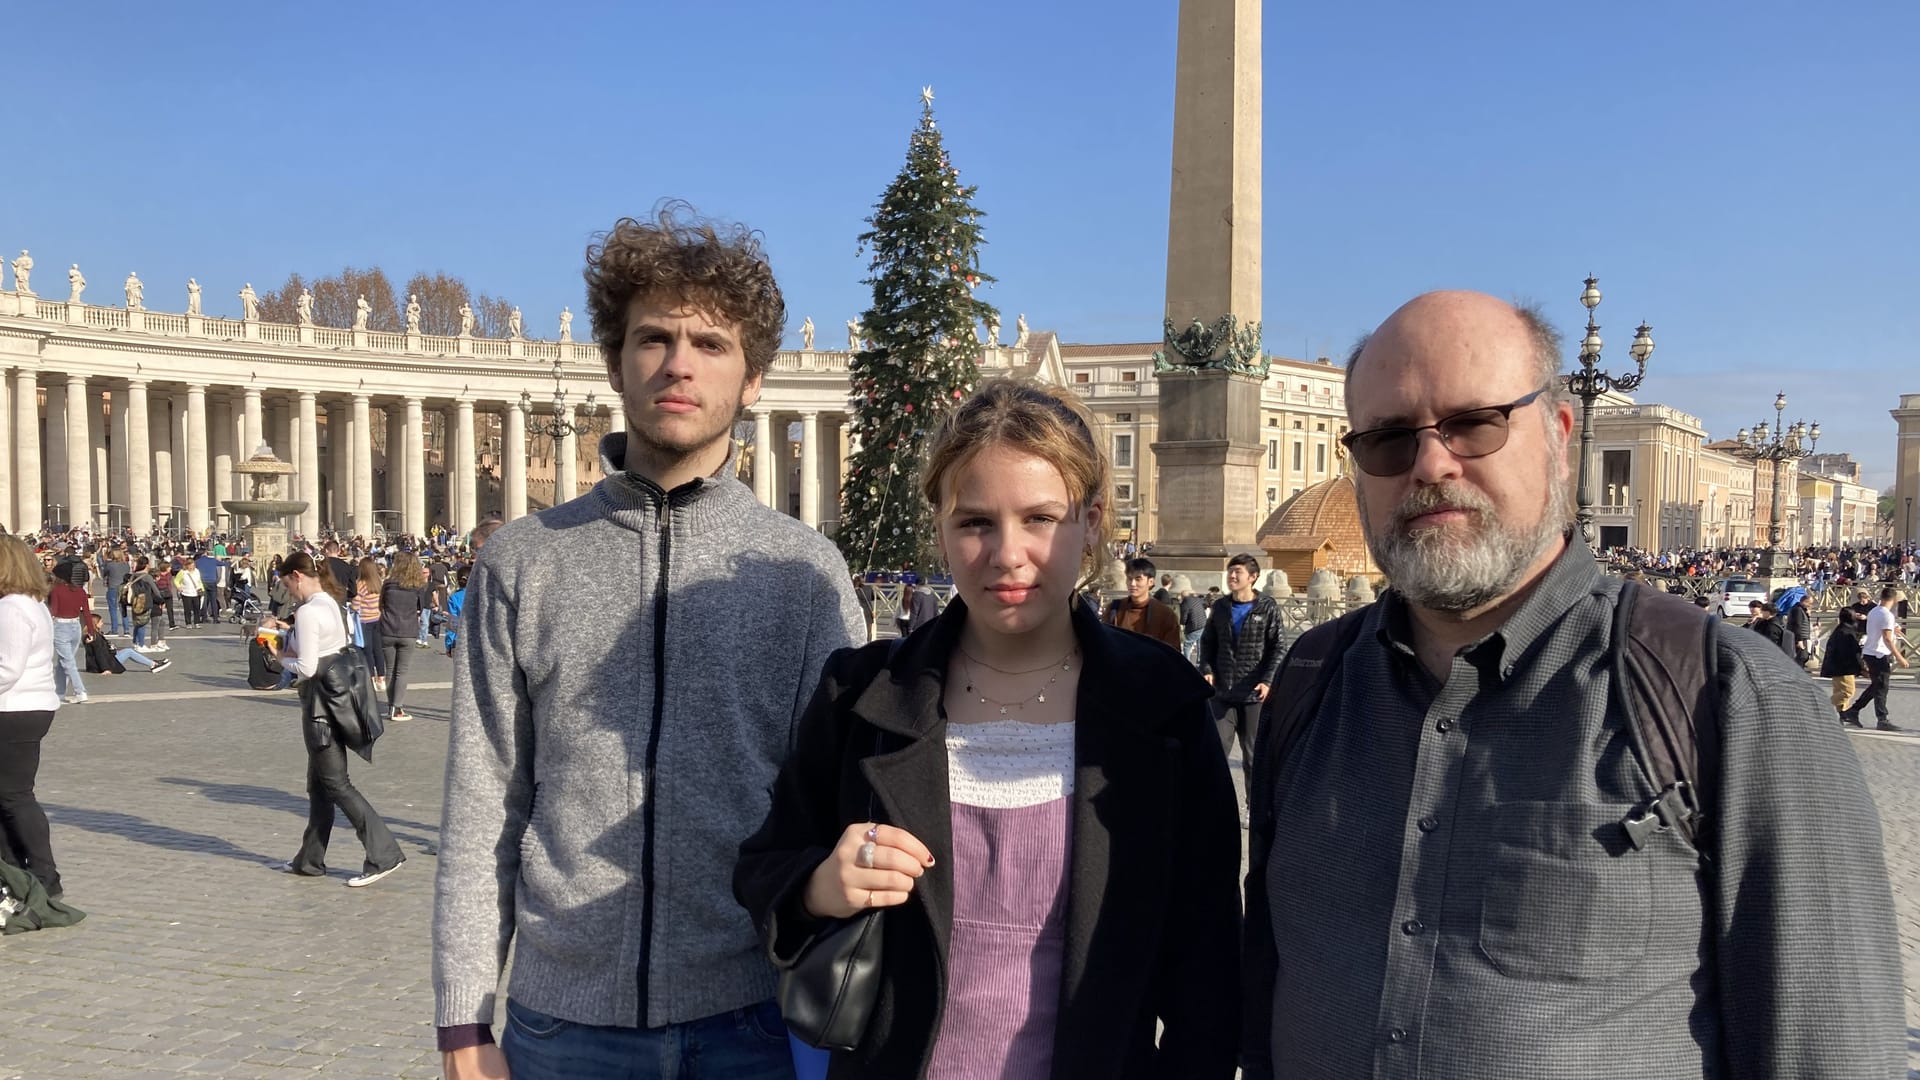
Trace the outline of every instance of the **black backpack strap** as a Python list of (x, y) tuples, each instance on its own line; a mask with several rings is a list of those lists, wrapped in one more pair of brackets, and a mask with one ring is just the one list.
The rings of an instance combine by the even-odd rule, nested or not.
[[(1279, 960), (1270, 929), (1265, 883), (1267, 862), (1275, 826), (1273, 808), (1277, 777), (1293, 748), (1317, 712), (1346, 652), (1358, 638), (1367, 608), (1345, 614), (1333, 622), (1311, 628), (1294, 641), (1269, 692), (1258, 729), (1248, 783), (1248, 872), (1244, 886), (1245, 910), (1242, 939), (1243, 1035), (1243, 1066), (1266, 1059), (1271, 1017), (1269, 1007)], [(1261, 1075), (1260, 1069), (1247, 1067), (1248, 1076)]]
[(1670, 828), (1704, 856), (1709, 794), (1714, 791), (1719, 755), (1718, 660), (1716, 620), (1701, 609), (1627, 581), (1621, 585), (1613, 627), (1613, 681), (1626, 714), (1635, 750), (1657, 793), (1622, 820), (1632, 845), (1640, 849), (1659, 831)]

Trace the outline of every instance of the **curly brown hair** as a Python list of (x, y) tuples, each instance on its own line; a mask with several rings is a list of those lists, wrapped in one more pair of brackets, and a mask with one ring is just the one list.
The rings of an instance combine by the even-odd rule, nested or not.
[(742, 225), (704, 220), (685, 201), (671, 200), (657, 206), (649, 223), (624, 217), (587, 248), (587, 305), (595, 339), (609, 365), (617, 364), (624, 339), (629, 306), (636, 295), (659, 294), (678, 300), (718, 321), (737, 323), (750, 379), (760, 377), (770, 368), (784, 332), (787, 309), (758, 233)]

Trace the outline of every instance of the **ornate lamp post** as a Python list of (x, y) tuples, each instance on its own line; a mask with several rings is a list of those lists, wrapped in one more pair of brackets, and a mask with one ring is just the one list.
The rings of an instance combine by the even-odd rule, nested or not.
[[(529, 436), (545, 436), (557, 441), (582, 430), (582, 425), (575, 423), (572, 410), (566, 403), (567, 394), (562, 383), (562, 362), (556, 358), (553, 363), (552, 374), (554, 386), (552, 402), (554, 416), (549, 422), (536, 420), (530, 391), (522, 390), (520, 407), (526, 419), (526, 428)], [(589, 391), (584, 400), (584, 406), (590, 414), (594, 407), (594, 393)]]
[(1593, 313), (1602, 298), (1595, 276), (1588, 276), (1580, 300), (1589, 312), (1586, 331), (1579, 353), (1580, 367), (1567, 376), (1568, 391), (1581, 400), (1581, 435), (1577, 495), (1577, 518), (1581, 534), (1589, 545), (1595, 545), (1596, 539), (1592, 508), (1590, 465), (1592, 445), (1591, 413), (1594, 401), (1608, 391), (1631, 392), (1643, 382), (1647, 362), (1655, 347), (1649, 325), (1643, 321), (1639, 326), (1629, 352), (1638, 366), (1632, 374), (1611, 374), (1598, 369), (1603, 343)]
[(1818, 421), (1810, 426), (1801, 420), (1790, 426), (1785, 425), (1783, 414), (1788, 400), (1782, 391), (1775, 398), (1776, 419), (1771, 428), (1764, 419), (1752, 429), (1741, 428), (1735, 437), (1745, 453), (1756, 460), (1766, 460), (1773, 463), (1770, 522), (1768, 532), (1768, 545), (1761, 562), (1761, 574), (1767, 577), (1784, 577), (1790, 574), (1789, 561), (1779, 546), (1782, 539), (1782, 476), (1786, 463), (1811, 456), (1820, 433)]

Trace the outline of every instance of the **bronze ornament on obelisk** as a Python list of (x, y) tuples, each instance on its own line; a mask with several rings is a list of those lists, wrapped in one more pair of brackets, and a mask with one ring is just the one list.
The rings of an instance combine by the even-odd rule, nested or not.
[(1221, 572), (1226, 556), (1241, 551), (1259, 552), (1255, 543), (1262, 386), (1269, 366), (1261, 345), (1261, 0), (1184, 0), (1180, 3), (1163, 350), (1155, 354), (1158, 401), (1159, 522), (1153, 557), (1163, 569)]

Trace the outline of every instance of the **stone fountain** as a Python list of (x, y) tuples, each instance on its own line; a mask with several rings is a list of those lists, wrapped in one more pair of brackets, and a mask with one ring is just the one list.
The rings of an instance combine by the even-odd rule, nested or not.
[(252, 456), (234, 467), (234, 471), (249, 478), (251, 498), (223, 501), (221, 505), (229, 512), (247, 518), (241, 529), (242, 538), (256, 558), (264, 558), (273, 553), (283, 553), (288, 549), (289, 531), (287, 519), (303, 512), (308, 506), (307, 502), (285, 500), (280, 497), (282, 478), (295, 472), (294, 466), (277, 458), (269, 446), (262, 442)]

